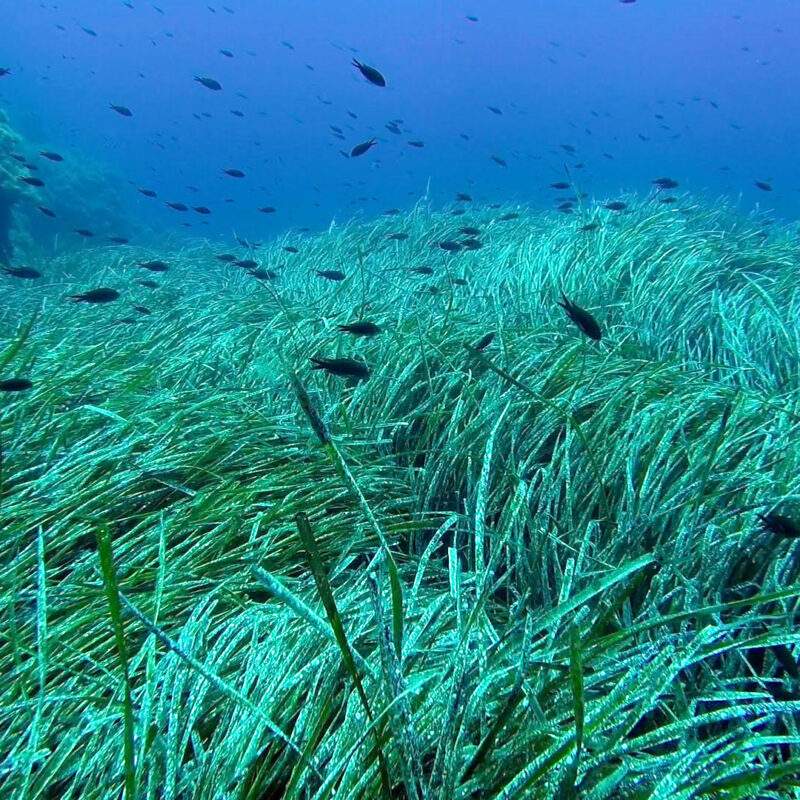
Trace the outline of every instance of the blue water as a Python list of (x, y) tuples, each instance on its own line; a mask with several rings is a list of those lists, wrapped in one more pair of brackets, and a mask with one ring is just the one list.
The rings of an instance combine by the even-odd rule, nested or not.
[[(274, 238), (290, 227), (322, 228), (358, 215), (375, 216), (391, 208), (408, 209), (427, 192), (435, 205), (452, 201), (456, 192), (467, 192), (478, 202), (516, 202), (551, 208), (558, 194), (549, 184), (566, 179), (565, 165), (584, 191), (599, 199), (631, 191), (648, 194), (653, 179), (669, 175), (686, 191), (713, 200), (724, 195), (745, 211), (760, 209), (781, 220), (794, 220), (800, 195), (800, 120), (796, 100), (800, 71), (800, 4), (792, 0), (639, 0), (633, 4), (610, 0), (397, 1), (233, 0), (227, 5), (189, 0), (134, 1), (68, 0), (59, 3), (1, 0), (0, 65), (12, 71), (0, 79), (0, 101), (11, 126), (27, 140), (20, 148), (44, 177), (92, 163), (111, 184), (115, 210), (148, 227), (218, 237)], [(75, 199), (62, 183), (45, 202), (60, 218), (37, 220), (36, 233), (46, 245), (54, 231), (73, 238)], [(350, 63), (353, 56), (382, 72), (386, 88), (370, 85)], [(342, 155), (373, 136), (378, 144), (358, 159)], [(211, 215), (173, 211), (165, 202), (209, 207)], [(58, 151), (65, 161), (53, 164), (36, 158), (38, 148)], [(216, 78), (224, 89), (214, 93), (193, 80), (195, 75)], [(108, 107), (112, 103), (130, 107), (133, 117), (122, 117)], [(223, 175), (225, 167), (245, 171), (243, 180)], [(154, 189), (159, 197), (146, 199), (135, 187)], [(754, 181), (769, 182), (772, 192), (757, 188)], [(384, 127), (395, 119), (399, 134)]]

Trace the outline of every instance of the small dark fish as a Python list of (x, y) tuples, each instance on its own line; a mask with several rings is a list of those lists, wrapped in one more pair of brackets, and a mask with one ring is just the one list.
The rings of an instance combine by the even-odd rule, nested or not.
[(582, 232), (587, 232), (596, 230), (600, 227), (599, 223), (595, 222), (591, 222), (580, 227), (578, 230)]
[(466, 279), (462, 278), (455, 278), (453, 281), (454, 284), (460, 286), (464, 286), (468, 285), (468, 283)]
[(169, 270), (169, 266), (162, 261), (156, 260), (147, 262), (141, 263), (140, 262), (139, 266), (153, 272), (163, 273)]
[(188, 206), (182, 203), (167, 202), (164, 204), (175, 210), (180, 212), (184, 212), (188, 211)]
[(54, 152), (44, 151), (40, 151), (40, 155), (47, 159), (55, 162), (59, 162), (63, 161), (63, 157), (59, 154)]
[(245, 178), (245, 173), (238, 169), (222, 169), (221, 171), (225, 174), (231, 177), (236, 178)]
[(241, 259), (231, 262), (235, 265), (241, 268), (246, 269), (254, 269), (258, 267), (258, 263), (254, 260), (250, 259)]
[(336, 270), (314, 270), (317, 275), (326, 279), (333, 281), (341, 281), (345, 279), (346, 275), (342, 271)]
[(299, 251), (296, 247), (290, 246), (284, 246), (282, 249), (287, 252), (294, 254), (300, 253), (299, 252)]
[(11, 70), (9, 68), (1, 67), (0, 68), (0, 77), (4, 77), (7, 76), (11, 74)]
[(602, 336), (600, 326), (590, 313), (570, 302), (562, 292), (563, 302), (557, 302), (563, 308), (564, 308), (568, 316), (580, 329), (584, 333), (590, 338), (594, 340), (600, 340)]
[(29, 390), (33, 387), (33, 383), (30, 380), (21, 378), (12, 378), (8, 379), (0, 380), (0, 391), (5, 392), (20, 392)]
[(604, 205), (604, 208), (614, 211), (621, 211), (627, 209), (627, 204), (621, 201), (613, 201)]
[(124, 106), (120, 105), (110, 104), (110, 108), (119, 114), (126, 117), (132, 117), (132, 111), (128, 108)]
[(473, 227), (463, 227), (458, 229), (460, 233), (469, 236), (476, 236), (480, 235), (480, 229)]
[(673, 189), (679, 186), (678, 182), (670, 178), (659, 178), (652, 181), (654, 185), (661, 189)]
[(13, 153), (10, 153), (11, 157), (18, 161), (20, 163), (27, 164), (26, 159), (23, 155), (16, 153), (11, 152)]
[(407, 145), (417, 148), (424, 148), (424, 142), (420, 140), (410, 140)]
[(317, 358), (310, 358), (314, 365), (311, 369), (323, 369), (331, 374), (343, 377), (352, 377), (360, 380), (368, 378), (370, 374), (366, 365), (359, 361), (348, 358), (322, 359)]
[(495, 332), (490, 332), (481, 338), (473, 347), (474, 349), (479, 350), (483, 350), (488, 347), (495, 338)]
[(488, 109), (492, 112), (497, 115), (502, 115), (502, 110), (497, 107), (491, 106), (487, 106)]
[(509, 221), (514, 220), (519, 218), (519, 214), (516, 212), (511, 212), (501, 215), (498, 219), (501, 221)]
[(404, 241), (409, 238), (409, 234), (405, 233), (392, 233), (387, 235), (386, 239), (394, 241)]
[(363, 336), (370, 337), (378, 334), (381, 332), (381, 328), (374, 323), (367, 321), (356, 321), (356, 322), (344, 325), (338, 325), (338, 329), (341, 331), (350, 333), (357, 336)]
[(113, 289), (104, 287), (90, 290), (83, 294), (69, 296), (76, 302), (86, 302), (92, 304), (107, 303), (115, 300), (120, 297), (120, 293)]
[(36, 187), (42, 187), (46, 184), (40, 179), (35, 177), (25, 176), (19, 176), (19, 180), (31, 186)]
[(79, 229), (74, 229), (74, 232), (81, 236), (86, 238), (90, 238), (94, 236), (93, 232), (87, 229), (81, 228), (77, 228)]
[(500, 166), (505, 167), (507, 166), (507, 162), (503, 159), (500, 157), (495, 155), (491, 155), (491, 159)]
[(194, 80), (210, 90), (218, 91), (222, 89), (222, 87), (220, 83), (214, 79), (206, 77), (195, 76)]
[(242, 118), (245, 116), (243, 111), (233, 109), (235, 110), (230, 111), (231, 114), (240, 118)]
[(417, 274), (429, 276), (433, 274), (433, 269), (428, 266), (421, 266), (417, 267), (412, 267), (410, 271)]
[(48, 217), (55, 218), (56, 214), (50, 209), (42, 206), (37, 206), (38, 210), (43, 214)]
[(462, 202), (472, 202), (472, 198), (468, 193), (457, 192), (456, 197), (457, 201)]
[(236, 256), (232, 254), (226, 254), (222, 254), (216, 255), (216, 258), (221, 261), (227, 263), (231, 263), (236, 261)]
[(154, 191), (149, 189), (137, 188), (137, 191), (146, 197), (153, 198), (157, 197), (157, 193)]
[(9, 275), (23, 279), (36, 279), (42, 277), (42, 273), (37, 270), (30, 267), (2, 267), (3, 272)]
[(755, 181), (754, 184), (755, 186), (764, 191), (772, 191), (773, 189), (772, 185), (765, 181)]
[(659, 199), (659, 202), (665, 204), (673, 204), (677, 202), (677, 198), (673, 196), (666, 196), (668, 197), (663, 197)]
[(128, 244), (129, 240), (127, 238), (118, 236), (111, 236), (107, 237), (110, 242), (121, 245)]
[(462, 247), (465, 249), (474, 251), (482, 248), (482, 243), (479, 239), (475, 238), (467, 238), (461, 242)]
[(93, 37), (97, 37), (97, 33), (94, 30), (87, 27), (81, 27), (81, 30), (87, 34)]
[(145, 315), (149, 315), (152, 313), (149, 308), (139, 305), (132, 305), (132, 308), (141, 314)]
[(472, 15), (468, 15), (464, 18), (471, 22), (477, 23), (479, 20), (477, 16)]
[(256, 278), (260, 280), (270, 280), (275, 279), (279, 277), (278, 273), (268, 269), (260, 268), (249, 270), (249, 274)]
[(380, 87), (386, 87), (386, 81), (379, 71), (367, 65), (361, 63), (357, 60), (354, 57), (352, 63), (370, 83)]
[(220, 48), (219, 53), (229, 58), (233, 58), (233, 53), (230, 51), (225, 49), (221, 49)]
[(352, 157), (356, 157), (364, 154), (371, 148), (377, 144), (377, 143), (374, 137), (368, 141), (357, 145), (351, 150), (350, 155)]
[(200, 214), (207, 215), (212, 213), (210, 209), (204, 206), (198, 206), (196, 207), (192, 207), (192, 209), (196, 212)]
[(441, 241), (435, 243), (439, 248), (448, 252), (457, 252), (462, 249), (462, 245), (457, 242), (451, 241)]
[(564, 181), (560, 182), (551, 183), (550, 186), (555, 189), (560, 190), (565, 190), (570, 188), (570, 184)]
[(275, 213), (276, 209), (274, 207), (270, 206), (266, 206), (258, 209), (259, 212), (262, 213), (268, 214), (269, 213)]
[(143, 279), (135, 281), (137, 284), (149, 289), (154, 290), (161, 287), (158, 283), (152, 280), (148, 279)]
[(564, 150), (569, 153), (575, 153), (576, 151), (575, 147), (572, 146), (567, 144), (561, 144), (560, 147)]
[(762, 524), (762, 530), (774, 534), (781, 538), (800, 538), (800, 523), (787, 516), (774, 512), (770, 512), (765, 515), (757, 515)]

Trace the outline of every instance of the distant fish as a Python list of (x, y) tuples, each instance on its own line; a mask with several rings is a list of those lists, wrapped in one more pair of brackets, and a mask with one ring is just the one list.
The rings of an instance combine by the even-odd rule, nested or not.
[(465, 19), (471, 22), (476, 23), (479, 21), (479, 17), (472, 15), (469, 15), (465, 16)]
[(249, 270), (249, 274), (256, 278), (260, 280), (271, 280), (275, 279), (279, 277), (278, 273), (268, 269), (259, 268)]
[(258, 262), (252, 259), (238, 259), (232, 262), (232, 263), (237, 266), (244, 269), (254, 269), (259, 267)]
[(356, 157), (364, 154), (377, 143), (375, 138), (373, 138), (368, 141), (357, 145), (351, 150), (350, 155), (352, 157)]
[(191, 207), (195, 212), (204, 215), (208, 215), (212, 213), (210, 209), (204, 206)]
[(284, 246), (282, 249), (287, 252), (292, 254), (296, 254), (300, 252), (299, 251), (298, 248), (291, 246)]
[(124, 106), (120, 105), (110, 104), (110, 108), (119, 114), (126, 117), (132, 117), (132, 111), (128, 108)]
[(621, 211), (627, 209), (627, 204), (621, 201), (613, 201), (604, 205), (604, 208), (614, 211)]
[(473, 227), (463, 227), (458, 229), (460, 233), (469, 236), (476, 236), (480, 235), (480, 229)]
[(228, 50), (224, 49), (219, 49), (219, 53), (229, 58), (233, 58), (234, 57), (232, 52)]
[(502, 115), (502, 111), (500, 108), (492, 106), (487, 106), (488, 109), (492, 112), (497, 115)]
[(59, 162), (63, 161), (63, 157), (59, 154), (54, 152), (46, 151), (40, 151), (40, 155), (47, 159), (55, 162)]
[(407, 144), (416, 148), (423, 148), (424, 146), (424, 142), (420, 140), (410, 140)]
[(473, 348), (477, 350), (483, 350), (488, 347), (495, 338), (495, 332), (490, 332), (481, 338), (477, 343), (473, 345)]
[(83, 228), (77, 228), (73, 231), (84, 238), (90, 238), (94, 236), (93, 232), (87, 229)]
[(153, 198), (157, 197), (157, 193), (154, 191), (149, 189), (137, 188), (137, 191), (146, 197)]
[(314, 270), (317, 275), (331, 281), (343, 281), (346, 277), (345, 273), (339, 270)]
[(138, 264), (139, 266), (153, 272), (163, 273), (169, 270), (169, 266), (161, 260), (156, 260)]
[(87, 27), (81, 27), (81, 30), (87, 34), (93, 37), (97, 37), (97, 33), (92, 29)]
[(500, 166), (502, 167), (506, 167), (507, 166), (507, 162), (502, 158), (498, 156), (493, 154), (492, 156), (491, 154), (491, 159)]
[(11, 74), (11, 72), (10, 68), (0, 67), (0, 77), (3, 77), (7, 76)]
[(560, 182), (551, 183), (550, 186), (555, 189), (560, 190), (565, 190), (570, 188), (570, 184), (564, 181)]
[(596, 222), (592, 222), (584, 225), (577, 229), (582, 232), (587, 232), (597, 230), (600, 226), (600, 224)]
[(210, 90), (217, 91), (221, 90), (222, 88), (221, 84), (213, 78), (205, 77), (195, 76), (194, 80)]
[(505, 214), (504, 214), (499, 217), (499, 221), (509, 221), (514, 220), (519, 218), (519, 214), (516, 212), (510, 212)]
[(379, 71), (370, 66), (361, 63), (356, 59), (354, 57), (352, 63), (370, 83), (380, 87), (386, 87), (386, 81)]
[(140, 305), (132, 305), (132, 308), (141, 314), (145, 315), (149, 315), (152, 313), (150, 309), (144, 306)]
[(754, 184), (755, 186), (764, 191), (772, 191), (773, 189), (772, 185), (765, 181), (755, 181)]
[(575, 147), (571, 145), (567, 144), (561, 144), (560, 147), (564, 150), (569, 153), (575, 153), (576, 151)]
[(260, 213), (273, 213), (277, 210), (274, 207), (270, 206), (266, 206), (258, 209)]
[(670, 178), (659, 178), (652, 181), (652, 183), (660, 189), (673, 189), (678, 187), (678, 182)]
[(161, 287), (157, 282), (150, 279), (141, 279), (136, 281), (137, 284), (149, 289), (153, 290)]
[(419, 266), (417, 267), (413, 267), (409, 270), (413, 273), (421, 275), (429, 276), (433, 274), (433, 269), (429, 266)]
[(352, 377), (359, 380), (368, 378), (370, 374), (366, 365), (362, 362), (349, 358), (337, 358), (333, 359), (315, 358), (310, 358), (314, 365), (311, 369), (323, 369), (329, 373), (335, 375), (342, 377)]
[(473, 251), (481, 249), (483, 246), (482, 242), (479, 239), (472, 237), (465, 239), (460, 243), (464, 249)]
[(166, 205), (174, 210), (181, 212), (185, 212), (188, 211), (188, 206), (182, 203), (178, 202), (174, 203), (175, 202), (166, 202), (165, 205)]
[(130, 243), (127, 238), (119, 236), (111, 236), (107, 237), (109, 242), (122, 245)]
[(231, 263), (236, 261), (236, 256), (232, 254), (224, 253), (226, 254), (220, 254), (216, 255), (217, 259), (225, 263)]
[(18, 176), (19, 180), (31, 186), (39, 188), (45, 186), (44, 182), (40, 179), (35, 177), (25, 176)]
[(111, 302), (120, 298), (120, 293), (113, 289), (106, 287), (99, 288), (90, 290), (83, 294), (69, 296), (76, 302), (84, 302), (92, 304), (97, 304)]
[(37, 270), (30, 267), (2, 267), (3, 272), (9, 275), (23, 279), (36, 279), (42, 277), (42, 273)]
[(600, 340), (602, 335), (600, 327), (594, 317), (588, 312), (569, 301), (562, 291), (563, 302), (558, 301), (558, 305), (565, 309), (568, 316), (580, 329), (584, 333), (590, 338), (594, 340)]
[(338, 326), (339, 331), (350, 333), (357, 336), (363, 336), (370, 337), (378, 334), (381, 332), (381, 328), (373, 322), (365, 321), (357, 321), (352, 323)]
[(461, 192), (457, 192), (456, 197), (457, 201), (462, 202), (472, 202), (472, 198), (469, 194)]
[(800, 538), (800, 523), (789, 517), (775, 512), (770, 512), (765, 515), (757, 514), (762, 524), (762, 530), (769, 532), (782, 538)]
[(436, 245), (441, 249), (451, 253), (460, 251), (462, 249), (462, 245), (460, 243), (453, 241), (439, 241), (434, 243)]
[(0, 380), (0, 391), (9, 393), (26, 391), (32, 388), (33, 384), (30, 380), (22, 378), (10, 378), (6, 379)]
[(225, 174), (231, 177), (236, 178), (244, 178), (245, 174), (242, 170), (236, 169), (222, 169), (221, 171)]
[(46, 207), (41, 206), (37, 206), (38, 210), (43, 214), (48, 217), (55, 218), (56, 214), (50, 209)]
[(409, 234), (405, 233), (391, 233), (386, 236), (387, 240), (398, 241), (404, 241), (409, 238)]

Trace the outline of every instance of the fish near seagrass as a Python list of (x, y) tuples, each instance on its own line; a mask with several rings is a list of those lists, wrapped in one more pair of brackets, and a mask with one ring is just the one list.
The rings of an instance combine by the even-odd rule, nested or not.
[(589, 312), (579, 307), (567, 299), (562, 291), (563, 302), (559, 301), (558, 303), (566, 312), (568, 316), (580, 329), (586, 335), (593, 340), (600, 341), (602, 334), (599, 324)]
[(312, 369), (322, 369), (333, 375), (355, 378), (358, 380), (367, 379), (370, 374), (369, 370), (364, 363), (350, 358), (337, 358), (333, 359), (315, 358), (309, 358), (313, 363)]
[(774, 512), (770, 512), (764, 515), (758, 513), (757, 515), (762, 524), (762, 530), (774, 534), (781, 538), (800, 538), (800, 523), (785, 515)]

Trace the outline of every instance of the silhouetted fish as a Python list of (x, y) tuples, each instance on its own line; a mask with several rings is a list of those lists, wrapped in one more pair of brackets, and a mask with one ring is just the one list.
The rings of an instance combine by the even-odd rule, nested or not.
[(84, 238), (90, 238), (94, 236), (93, 232), (87, 229), (83, 228), (77, 228), (73, 231)]
[(769, 182), (763, 181), (754, 181), (755, 186), (764, 191), (771, 191), (774, 189)]
[(54, 152), (44, 151), (40, 151), (40, 155), (47, 159), (55, 162), (59, 162), (63, 161), (63, 157), (59, 154)]
[(368, 141), (357, 145), (351, 150), (350, 155), (352, 157), (356, 157), (362, 155), (368, 151), (371, 147), (375, 146), (377, 142), (374, 137)]
[(194, 211), (200, 214), (206, 215), (211, 214), (211, 210), (208, 208), (204, 206), (198, 206), (196, 207), (192, 207)]
[(167, 264), (162, 261), (157, 260), (142, 263), (140, 263), (139, 266), (148, 270), (152, 272), (157, 272), (161, 273), (165, 272), (170, 268)]
[(41, 206), (37, 206), (38, 210), (43, 214), (49, 217), (54, 218), (56, 217), (56, 215), (53, 211), (48, 208)]
[(266, 206), (258, 209), (259, 212), (264, 213), (273, 213), (277, 210), (274, 207), (270, 206)]
[(31, 186), (39, 188), (45, 186), (44, 182), (40, 179), (35, 177), (25, 176), (18, 176), (19, 180)]
[(379, 71), (370, 66), (361, 63), (356, 59), (354, 57), (352, 63), (368, 81), (377, 86), (382, 87), (386, 87), (386, 81)]
[(177, 211), (182, 212), (188, 211), (188, 206), (180, 202), (176, 203), (170, 202), (166, 202), (165, 205)]
[(110, 104), (110, 108), (119, 114), (126, 117), (132, 117), (132, 113), (130, 109), (124, 106), (120, 105)]
[(111, 236), (107, 237), (109, 242), (122, 245), (130, 243), (127, 238), (119, 236)]
[(370, 337), (376, 335), (381, 332), (381, 328), (374, 323), (367, 321), (358, 321), (344, 325), (338, 325), (338, 329), (343, 332), (347, 332), (357, 336), (363, 336)]
[(312, 358), (310, 359), (314, 364), (311, 369), (323, 369), (329, 373), (335, 375), (342, 377), (352, 377), (360, 380), (368, 378), (370, 373), (366, 365), (362, 362), (347, 358), (324, 359), (322, 358)]
[(238, 178), (244, 178), (245, 174), (242, 170), (228, 168), (220, 170), (225, 174), (231, 177)]
[(105, 287), (101, 287), (96, 289), (90, 290), (83, 294), (69, 296), (76, 302), (86, 302), (92, 304), (107, 303), (117, 299), (121, 296), (116, 290)]
[(590, 313), (570, 302), (562, 292), (563, 302), (557, 302), (563, 308), (564, 308), (569, 318), (590, 338), (594, 340), (600, 340), (602, 336), (600, 326)]
[(137, 191), (146, 197), (153, 198), (157, 197), (157, 193), (154, 191), (149, 189), (137, 188)]
[(222, 89), (221, 83), (212, 78), (195, 76), (194, 80), (210, 90), (218, 91)]
[(0, 391), (12, 393), (30, 390), (33, 386), (33, 384), (30, 380), (21, 378), (11, 378), (9, 379), (0, 380)]
[(328, 280), (335, 281), (341, 281), (345, 279), (346, 275), (342, 271), (338, 270), (314, 270), (316, 274)]
[(35, 269), (30, 267), (6, 267), (2, 267), (3, 272), (9, 275), (23, 279), (36, 279), (42, 277), (42, 273)]

